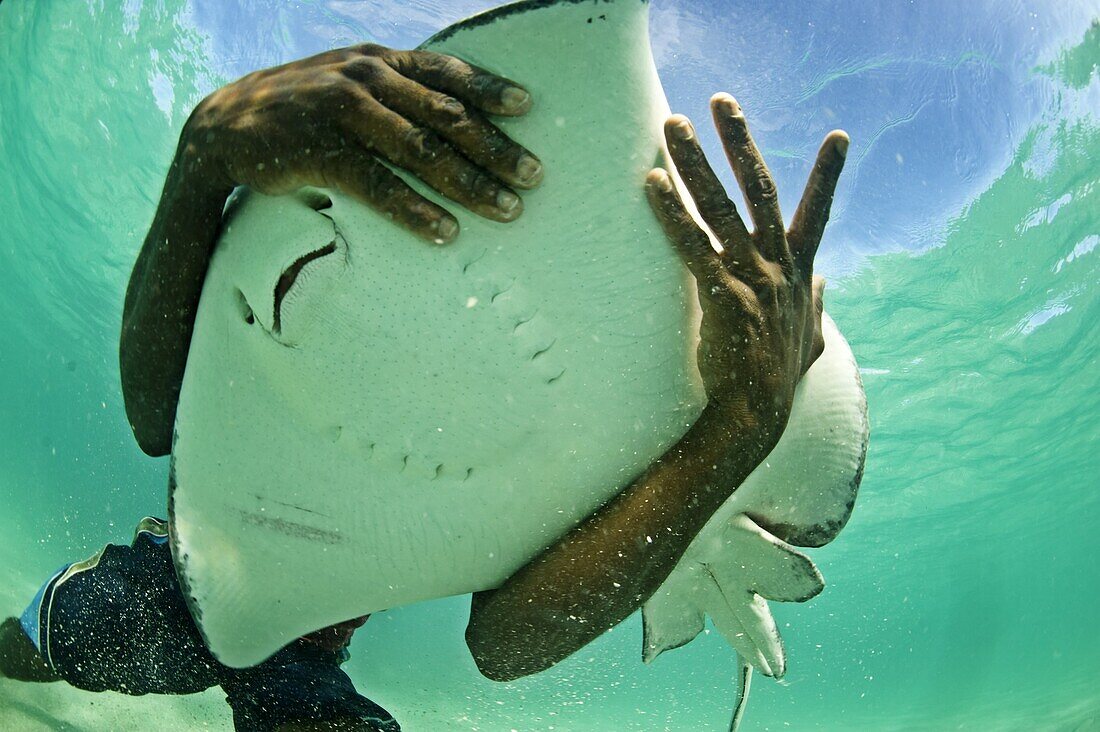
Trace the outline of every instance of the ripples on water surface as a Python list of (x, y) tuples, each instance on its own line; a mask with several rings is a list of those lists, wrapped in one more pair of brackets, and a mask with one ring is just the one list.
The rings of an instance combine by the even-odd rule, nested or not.
[[(1083, 0), (765, 3), (654, 1), (653, 48), (673, 108), (703, 122), (709, 94), (724, 89), (738, 96), (777, 175), (785, 211), (791, 212), (821, 136), (843, 126), (854, 140), (820, 261), (831, 281), (828, 304), (862, 362), (874, 432), (862, 496), (850, 526), (832, 546), (812, 552), (830, 585), (808, 605), (776, 608), (790, 655), (790, 673), (780, 685), (758, 678), (744, 729), (1100, 729), (1100, 581), (1098, 413), (1100, 178), (1100, 3)], [(130, 440), (119, 397), (116, 352), (122, 293), (178, 132), (191, 106), (209, 90), (250, 70), (365, 39), (406, 48), (491, 2), (433, 2), (39, 2), (0, 2), (0, 376), (0, 613), (15, 614), (54, 566), (126, 537), (137, 516), (163, 512), (165, 463), (143, 459)], [(449, 600), (387, 613), (360, 631), (349, 668), (365, 692), (396, 712), (409, 729), (725, 729), (734, 657), (714, 634), (643, 669), (636, 617), (552, 672), (506, 687), (478, 681), (461, 643), (466, 601)], [(172, 726), (228, 727), (228, 710), (214, 692), (190, 699), (98, 697), (0, 682), (0, 727), (139, 729), (150, 713)]]

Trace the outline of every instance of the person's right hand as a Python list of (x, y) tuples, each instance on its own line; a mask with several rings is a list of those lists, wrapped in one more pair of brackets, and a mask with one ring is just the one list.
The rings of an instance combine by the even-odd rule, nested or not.
[(730, 95), (720, 94), (711, 99), (712, 112), (723, 146), (749, 207), (754, 230), (750, 232), (705, 159), (690, 122), (680, 114), (669, 119), (665, 128), (670, 154), (703, 219), (724, 250), (720, 254), (686, 210), (666, 170), (654, 169), (646, 180), (649, 199), (664, 230), (695, 277), (703, 313), (697, 361), (711, 408), (719, 410), (727, 421), (756, 430), (762, 446), (770, 450), (786, 425), (798, 380), (823, 350), (821, 327), (823, 279), (813, 277), (813, 261), (827, 221), (838, 176), (842, 170), (848, 145), (847, 134), (837, 130), (826, 137), (789, 230), (784, 224), (773, 179), (748, 130), (741, 108)]
[(394, 51), (371, 43), (321, 54), (282, 66), (255, 72), (209, 95), (198, 105), (185, 126), (180, 145), (188, 164), (187, 175), (200, 175), (219, 186), (245, 185), (266, 194), (279, 195), (306, 185), (340, 190), (366, 203), (427, 240), (442, 243), (452, 240), (458, 232), (458, 222), (447, 211), (416, 193), (383, 163), (407, 170), (440, 193), (483, 216), (498, 221), (512, 221), (522, 212), (522, 202), (513, 190), (536, 187), (542, 179), (542, 167), (537, 158), (497, 129), (484, 115), (522, 116), (531, 106), (531, 96), (517, 84), (449, 56), (423, 51)]

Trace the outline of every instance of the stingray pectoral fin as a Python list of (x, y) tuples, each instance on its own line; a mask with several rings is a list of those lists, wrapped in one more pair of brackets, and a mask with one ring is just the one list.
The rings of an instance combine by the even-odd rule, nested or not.
[(712, 558), (711, 565), (719, 571), (726, 565), (736, 565), (736, 575), (745, 577), (748, 589), (769, 600), (784, 602), (805, 602), (820, 593), (824, 588), (824, 579), (814, 563), (809, 557), (790, 545), (766, 531), (744, 514), (738, 514), (731, 518), (724, 530), (728, 549), (721, 558)]
[(660, 587), (642, 608), (643, 630), (643, 661), (648, 664), (665, 651), (683, 646), (695, 638), (704, 629), (704, 615), (697, 600), (698, 575), (702, 569), (696, 565), (691, 571), (682, 571)]

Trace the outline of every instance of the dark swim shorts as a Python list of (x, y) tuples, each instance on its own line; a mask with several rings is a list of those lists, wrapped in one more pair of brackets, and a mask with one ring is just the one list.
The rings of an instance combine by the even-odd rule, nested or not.
[(219, 684), (226, 693), (236, 730), (267, 731), (287, 722), (324, 721), (349, 718), (363, 721), (379, 732), (399, 732), (398, 723), (383, 708), (358, 694), (340, 666), (349, 656), (345, 647), (335, 650), (299, 638), (266, 661), (252, 668), (234, 669), (219, 663), (207, 648), (187, 608), (173, 568), (167, 538), (167, 524), (149, 517), (138, 525), (132, 546), (109, 545), (91, 559), (63, 567), (43, 586), (21, 618), (22, 627), (52, 669), (72, 686), (91, 691), (111, 690), (132, 695), (196, 693)]

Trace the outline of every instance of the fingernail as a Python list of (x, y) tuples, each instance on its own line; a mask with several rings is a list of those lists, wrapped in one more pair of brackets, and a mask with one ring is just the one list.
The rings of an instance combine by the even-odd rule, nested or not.
[(516, 173), (518, 178), (523, 184), (531, 186), (537, 185), (541, 181), (543, 170), (541, 163), (532, 156), (524, 154), (519, 160), (516, 166)]
[(496, 204), (498, 209), (505, 213), (511, 213), (515, 210), (519, 203), (519, 197), (508, 191), (501, 190), (496, 197)]
[(443, 107), (449, 114), (456, 115), (462, 115), (465, 111), (465, 107), (461, 102), (448, 96), (443, 103)]
[(683, 141), (687, 141), (692, 139), (694, 135), (693, 125), (686, 119), (684, 119), (674, 124), (672, 130), (677, 138)]
[(455, 220), (444, 216), (433, 223), (432, 228), (437, 236), (436, 243), (443, 243), (451, 241), (458, 232), (458, 225)]
[(741, 113), (741, 108), (738, 102), (730, 94), (721, 93), (715, 96), (715, 101), (725, 108), (726, 112), (731, 115), (736, 115)]
[(667, 172), (662, 171), (651, 179), (653, 185), (661, 192), (667, 193), (672, 191), (672, 182), (670, 177)]
[(846, 157), (847, 152), (849, 147), (849, 139), (846, 135), (836, 141), (836, 148), (841, 157)]
[(521, 111), (530, 101), (530, 94), (526, 91), (518, 87), (506, 87), (501, 95), (501, 102), (506, 110), (514, 112)]

